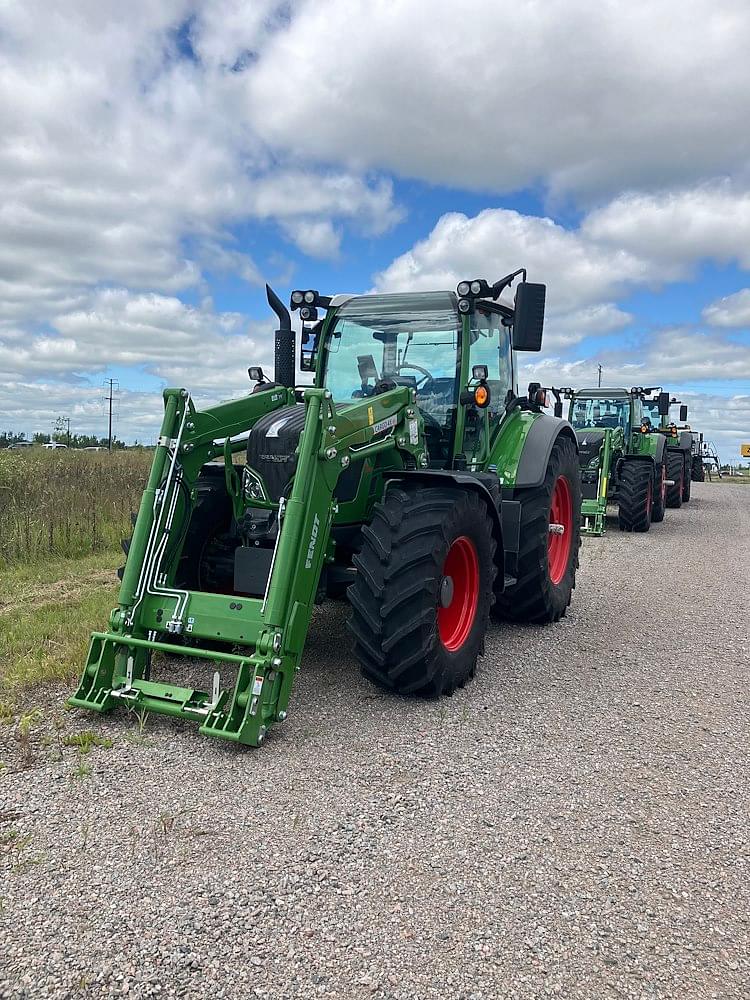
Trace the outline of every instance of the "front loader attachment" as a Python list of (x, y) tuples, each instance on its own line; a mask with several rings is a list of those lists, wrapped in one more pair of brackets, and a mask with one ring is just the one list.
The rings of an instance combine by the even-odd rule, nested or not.
[[(610, 467), (612, 452), (612, 432), (609, 428), (605, 430), (598, 456), (598, 469), (596, 476), (595, 489), (591, 488), (592, 484), (584, 478), (582, 483), (583, 497), (581, 505), (582, 533), (586, 535), (601, 536), (606, 532), (606, 513), (607, 509)], [(582, 476), (586, 477), (588, 473), (584, 471)], [(587, 497), (587, 493), (594, 494)]]
[[(334, 489), (343, 470), (386, 449), (399, 452), (405, 462), (426, 464), (422, 417), (413, 405), (414, 391), (402, 386), (337, 411), (327, 390), (310, 388), (304, 392), (305, 418), (297, 452), (297, 466), (289, 496), (267, 506), (275, 511), (279, 526), (269, 564), (264, 562), (266, 586), (262, 597), (184, 590), (176, 586), (174, 572), (184, 535), (196, 480), (204, 463), (224, 454), (226, 487), (236, 516), (240, 515), (245, 495), (231, 462), (231, 452), (245, 446), (234, 439), (271, 411), (295, 402), (295, 391), (276, 386), (202, 412), (195, 409), (186, 390), (166, 389), (164, 420), (147, 487), (142, 499), (123, 576), (118, 607), (111, 614), (109, 631), (92, 634), (86, 667), (70, 705), (104, 713), (120, 705), (136, 712), (153, 712), (197, 723), (203, 734), (258, 747), (272, 724), (285, 718), (323, 568), (330, 555), (330, 528), (336, 508)], [(202, 660), (215, 669), (206, 691), (156, 681), (151, 677), (154, 654), (169, 654)], [(245, 549), (245, 558), (262, 557), (261, 550)], [(226, 651), (203, 648), (200, 641), (226, 647)], [(234, 681), (225, 687), (221, 675), (232, 672)]]

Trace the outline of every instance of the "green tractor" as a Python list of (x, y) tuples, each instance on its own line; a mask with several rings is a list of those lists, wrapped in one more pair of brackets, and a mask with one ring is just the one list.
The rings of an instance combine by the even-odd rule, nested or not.
[(697, 482), (704, 482), (706, 470), (708, 468), (710, 478), (714, 468), (720, 479), (722, 476), (721, 465), (716, 447), (713, 443), (705, 440), (703, 432), (691, 431), (692, 437), (691, 480)]
[[(580, 540), (580, 481), (575, 432), (566, 421), (542, 413), (547, 395), (534, 383), (523, 397), (516, 392), (515, 351), (540, 351), (546, 286), (528, 282), (523, 268), (491, 284), (482, 279), (461, 282), (453, 292), (328, 297), (313, 290), (293, 291), (290, 306), (302, 318), (301, 370), (314, 373), (313, 386), (295, 388), (295, 339), (289, 311), (268, 286), (268, 301), (277, 316), (274, 381), (267, 381), (261, 368), (248, 369), (255, 388), (245, 397), (199, 410), (186, 389), (164, 390), (165, 412), (151, 471), (127, 550), (118, 602), (106, 631), (93, 633), (84, 673), (70, 704), (103, 713), (119, 705), (193, 721), (207, 735), (258, 747), (273, 724), (284, 721), (315, 603), (347, 595), (355, 655), (368, 679), (396, 693), (430, 696), (449, 694), (472, 678), (490, 617), (539, 623), (554, 622), (564, 615), (574, 588)], [(213, 678), (203, 691), (154, 679), (154, 653), (198, 658), (213, 664)], [(512, 306), (498, 299), (518, 279)], [(240, 451), (247, 457), (243, 466), (232, 460)]]
[(669, 483), (666, 464), (667, 454), (665, 435), (656, 433), (643, 418), (644, 401), (653, 389), (634, 388), (552, 389), (556, 397), (555, 413), (561, 416), (563, 409), (562, 397), (569, 399), (569, 419), (577, 435), (582, 483), (582, 530), (584, 534), (602, 536), (606, 529), (606, 512), (608, 504), (617, 504), (620, 531), (647, 532), (652, 524), (663, 521)]
[[(693, 433), (688, 426), (678, 426), (669, 416), (671, 406), (680, 404), (678, 399), (659, 387), (652, 390), (653, 395), (643, 401), (644, 420), (656, 431), (665, 436), (667, 448), (667, 477), (669, 481), (666, 497), (666, 505), (670, 508), (680, 508), (683, 502), (690, 501), (693, 463)], [(679, 412), (679, 420), (682, 425), (686, 424), (688, 413), (688, 406), (681, 403)]]

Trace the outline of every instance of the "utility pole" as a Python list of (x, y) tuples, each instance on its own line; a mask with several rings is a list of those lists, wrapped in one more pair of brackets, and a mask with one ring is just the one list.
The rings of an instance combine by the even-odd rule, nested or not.
[(113, 399), (115, 390), (119, 388), (119, 380), (112, 378), (105, 379), (104, 385), (108, 390), (108, 409), (109, 413), (108, 428), (108, 449), (111, 453), (112, 447), (112, 427), (113, 405)]
[(57, 418), (54, 430), (54, 433), (62, 434), (64, 428), (66, 431), (66, 442), (69, 449), (70, 447), (70, 418), (61, 416)]
[(598, 387), (601, 387), (602, 371), (602, 366), (600, 363), (598, 366)]

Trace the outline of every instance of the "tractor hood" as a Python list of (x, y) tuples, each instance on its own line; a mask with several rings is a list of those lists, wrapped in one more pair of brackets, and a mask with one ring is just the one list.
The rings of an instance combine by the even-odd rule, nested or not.
[(589, 464), (591, 460), (599, 454), (605, 437), (606, 429), (592, 428), (582, 428), (575, 431), (579, 449), (579, 459), (581, 466), (585, 466)]

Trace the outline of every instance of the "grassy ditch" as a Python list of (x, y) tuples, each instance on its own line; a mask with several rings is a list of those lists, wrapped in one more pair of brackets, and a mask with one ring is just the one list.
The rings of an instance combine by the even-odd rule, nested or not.
[(105, 453), (35, 449), (24, 451), (0, 450), (0, 574), (15, 566), (42, 563), (58, 557), (76, 558), (107, 551), (116, 552), (122, 537), (130, 533), (131, 513), (137, 511), (153, 453), (142, 450)]
[(41, 684), (59, 681), (70, 684), (78, 677), (84, 663), (91, 630), (106, 626), (109, 613), (116, 603), (117, 591), (116, 566), (122, 562), (122, 556), (113, 551), (72, 559), (54, 559), (43, 565), (28, 565), (4, 569), (0, 574), (0, 715), (13, 715), (17, 706), (27, 701), (27, 692)]

